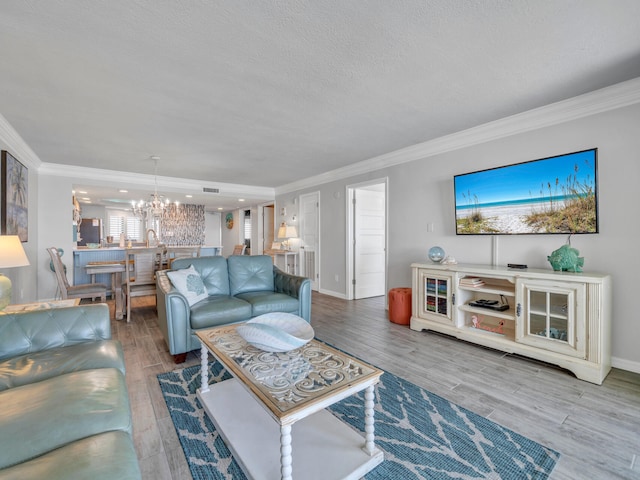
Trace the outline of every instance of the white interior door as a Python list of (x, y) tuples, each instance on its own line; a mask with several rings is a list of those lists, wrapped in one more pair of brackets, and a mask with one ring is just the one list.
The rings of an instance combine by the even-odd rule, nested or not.
[(300, 208), (299, 221), (301, 243), (299, 256), (300, 266), (300, 274), (310, 279), (312, 290), (318, 291), (319, 275), (319, 192), (314, 192), (309, 194), (301, 195), (299, 200)]
[(353, 196), (354, 262), (354, 299), (385, 295), (386, 267), (386, 196), (384, 183), (368, 186), (354, 189)]

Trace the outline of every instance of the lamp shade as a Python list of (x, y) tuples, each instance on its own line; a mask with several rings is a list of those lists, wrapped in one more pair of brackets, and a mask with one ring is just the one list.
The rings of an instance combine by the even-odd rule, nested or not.
[(29, 261), (27, 257), (21, 242), (17, 235), (0, 235), (0, 268), (8, 268), (26, 266), (30, 265)]
[(286, 239), (291, 238), (296, 238), (297, 236), (297, 230), (295, 226), (289, 226), (284, 222), (282, 222), (278, 229), (277, 236), (278, 238), (282, 238)]
[(285, 234), (285, 238), (296, 238), (298, 234), (297, 235), (297, 230), (295, 226), (287, 226), (286, 229)]
[[(0, 268), (8, 268), (26, 266), (30, 264), (21, 243), (20, 238), (16, 235), (0, 235)], [(0, 273), (0, 311), (4, 310), (5, 307), (10, 304), (12, 288), (11, 280)]]
[(283, 221), (279, 227), (277, 234), (277, 238), (286, 238), (286, 231), (287, 227), (285, 223)]

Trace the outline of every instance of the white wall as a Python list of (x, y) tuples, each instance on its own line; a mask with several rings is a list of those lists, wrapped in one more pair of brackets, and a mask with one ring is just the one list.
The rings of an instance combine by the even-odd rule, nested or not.
[(221, 246), (221, 230), (222, 226), (221, 214), (218, 212), (205, 212), (205, 246)]
[(55, 277), (49, 266), (51, 260), (45, 248), (52, 247), (62, 248), (65, 252), (61, 260), (67, 265), (69, 282), (73, 284), (73, 250), (76, 245), (73, 241), (72, 192), (72, 179), (40, 175), (39, 180), (38, 224), (37, 228), (38, 238), (37, 290), (34, 294), (35, 298), (42, 300), (54, 298), (57, 285)]
[(105, 206), (84, 204), (81, 208), (81, 214), (82, 218), (98, 218), (102, 220), (103, 228), (106, 228), (107, 224), (107, 214)]
[[(0, 273), (8, 277), (12, 283), (12, 298), (11, 303), (25, 303), (37, 300), (37, 293), (33, 287), (36, 282), (36, 274), (38, 263), (38, 234), (37, 230), (38, 218), (38, 182), (37, 167), (31, 160), (29, 155), (23, 153), (19, 148), (15, 148), (8, 135), (3, 135), (0, 129), (0, 150), (6, 150), (15, 158), (28, 168), (28, 183), (27, 187), (28, 197), (28, 241), (22, 244), (30, 264), (30, 266), (0, 269)], [(0, 127), (4, 123), (4, 119), (0, 117)]]
[(223, 212), (221, 216), (222, 226), (222, 235), (221, 233), (223, 250), (222, 252), (223, 256), (227, 257), (232, 254), (234, 246), (243, 242), (242, 236), (243, 234), (241, 218), (243, 217), (241, 210), (233, 210), (233, 229), (228, 229), (226, 225), (226, 216), (228, 212)]
[[(345, 269), (346, 247), (346, 210), (345, 193), (346, 185), (385, 176), (389, 177), (388, 258), (388, 287), (411, 286), (410, 263), (427, 260), (427, 250), (437, 244), (461, 263), (491, 264), (492, 250), (491, 237), (454, 235), (453, 175), (461, 173), (597, 147), (599, 192), (600, 234), (572, 236), (572, 244), (585, 258), (584, 271), (611, 273), (613, 281), (613, 353), (615, 366), (640, 372), (640, 349), (636, 346), (640, 333), (640, 324), (636, 317), (635, 278), (640, 268), (637, 240), (640, 236), (640, 223), (635, 219), (638, 202), (636, 195), (640, 178), (640, 136), (637, 129), (640, 124), (640, 103), (603, 113), (445, 153), (278, 196), (276, 200), (278, 206), (289, 205), (291, 197), (309, 191), (321, 190), (321, 224), (321, 265), (320, 292), (346, 294)], [(551, 269), (546, 256), (566, 242), (567, 236), (549, 235), (498, 236), (498, 264), (523, 263), (531, 267)], [(434, 232), (427, 231), (427, 225), (433, 223)]]

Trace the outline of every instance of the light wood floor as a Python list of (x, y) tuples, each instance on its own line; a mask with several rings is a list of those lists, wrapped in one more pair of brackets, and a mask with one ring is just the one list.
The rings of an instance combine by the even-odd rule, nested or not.
[[(427, 389), (439, 395), (560, 452), (561, 458), (550, 478), (559, 480), (640, 479), (640, 375), (614, 369), (601, 387), (576, 379), (572, 374), (552, 366), (459, 341), (439, 334), (415, 331), (388, 321), (383, 297), (354, 301), (346, 301), (313, 292), (312, 323), (318, 338)], [(135, 443), (144, 479), (192, 479), (158, 385), (156, 374), (199, 363), (198, 355), (190, 353), (185, 364), (175, 366), (156, 323), (155, 301), (153, 297), (134, 298), (131, 323), (112, 320), (113, 336), (123, 343), (127, 368), (127, 379), (133, 414)]]

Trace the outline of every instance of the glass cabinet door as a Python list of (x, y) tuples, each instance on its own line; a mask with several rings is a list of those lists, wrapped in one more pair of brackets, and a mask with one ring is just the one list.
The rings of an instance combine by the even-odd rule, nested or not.
[(516, 312), (516, 340), (522, 343), (578, 357), (585, 358), (586, 347), (584, 302), (585, 294), (584, 284), (577, 284), (565, 283), (561, 286), (554, 286), (551, 282), (527, 280), (519, 282)]
[(452, 277), (449, 275), (441, 275), (430, 272), (421, 271), (420, 274), (421, 293), (420, 298), (421, 303), (420, 310), (423, 317), (442, 322), (451, 323), (452, 317), (452, 308), (451, 304), (452, 294)]

